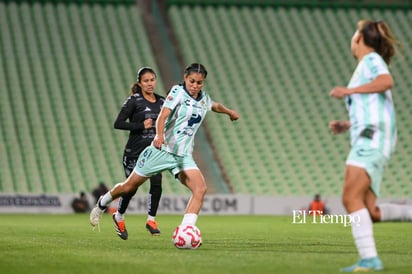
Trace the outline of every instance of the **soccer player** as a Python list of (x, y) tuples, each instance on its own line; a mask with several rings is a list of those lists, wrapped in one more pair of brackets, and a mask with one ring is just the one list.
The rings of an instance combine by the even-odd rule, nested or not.
[(345, 179), (342, 198), (345, 209), (356, 223), (352, 223), (352, 233), (360, 258), (358, 262), (351, 266), (341, 269), (344, 272), (375, 271), (383, 270), (383, 265), (377, 254), (373, 232), (373, 221), (406, 220), (412, 220), (412, 208), (407, 206), (389, 204), (376, 206), (376, 200), (379, 195), (384, 168), (395, 148), (397, 133), (395, 113), (391, 90), (393, 86), (393, 79), (388, 69), (391, 59), (395, 53), (395, 47), (398, 43), (387, 24), (383, 21), (362, 20), (357, 23), (357, 28), (351, 40), (351, 51), (358, 64), (347, 87), (336, 86), (330, 92), (330, 96), (337, 98), (344, 98), (349, 115), (349, 121), (331, 121), (329, 126), (333, 134), (339, 134), (350, 130), (351, 150), (346, 161)]
[(211, 110), (218, 113), (227, 114), (232, 121), (239, 119), (239, 114), (234, 110), (227, 108), (223, 104), (213, 101), (209, 95), (202, 89), (205, 83), (207, 72), (204, 66), (198, 63), (193, 63), (185, 68), (183, 84), (173, 86), (167, 96), (156, 122), (156, 135), (151, 145), (142, 151), (139, 156), (134, 170), (124, 182), (116, 184), (111, 190), (101, 197), (90, 213), (90, 222), (92, 226), (98, 225), (105, 210), (112, 200), (128, 193), (132, 193), (150, 177), (168, 169), (183, 184), (191, 190), (192, 194), (186, 208), (184, 216), (181, 224), (195, 225), (207, 190), (207, 186), (203, 176), (192, 156), (195, 135), (205, 117), (206, 113)]
[[(132, 173), (139, 155), (153, 140), (155, 136), (155, 122), (162, 106), (165, 98), (155, 93), (156, 83), (156, 74), (152, 68), (148, 67), (141, 67), (137, 73), (137, 81), (131, 88), (131, 94), (124, 103), (114, 123), (114, 127), (117, 129), (130, 131), (128, 140), (123, 153), (123, 165), (126, 178)], [(150, 188), (148, 198), (148, 215), (146, 223), (146, 229), (153, 235), (160, 235), (160, 231), (158, 228), (155, 218), (162, 192), (162, 175), (159, 173), (150, 177)], [(121, 196), (118, 205), (118, 210), (112, 217), (115, 224), (116, 233), (125, 241), (128, 237), (128, 233), (125, 225), (124, 216), (130, 201), (137, 191), (137, 189)]]

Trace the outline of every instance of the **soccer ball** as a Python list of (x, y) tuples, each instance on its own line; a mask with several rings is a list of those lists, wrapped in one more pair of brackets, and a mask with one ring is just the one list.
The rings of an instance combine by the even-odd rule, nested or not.
[(181, 249), (197, 249), (202, 243), (202, 238), (200, 230), (194, 225), (179, 225), (175, 230), (172, 237), (174, 245), (178, 248)]

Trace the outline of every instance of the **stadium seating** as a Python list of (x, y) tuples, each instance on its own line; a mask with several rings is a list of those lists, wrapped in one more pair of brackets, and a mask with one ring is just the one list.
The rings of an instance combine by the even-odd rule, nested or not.
[[(186, 62), (203, 62), (209, 71), (206, 89), (214, 99), (238, 110), (242, 119), (232, 124), (223, 115), (209, 114), (206, 121), (213, 144), (235, 192), (262, 195), (311, 195), (318, 191), (324, 196), (339, 196), (343, 179), (343, 167), (348, 148), (348, 135), (332, 137), (328, 130), (329, 119), (345, 119), (347, 115), (342, 101), (329, 98), (328, 92), (335, 85), (346, 85), (356, 64), (350, 54), (349, 42), (357, 20), (366, 17), (387, 20), (404, 45), (404, 55), (394, 60), (392, 70), (396, 83), (394, 93), (399, 125), (399, 142), (398, 149), (385, 175), (382, 193), (384, 197), (410, 197), (412, 174), (409, 165), (412, 149), (409, 143), (412, 135), (410, 81), (412, 66), (410, 40), (411, 11), (397, 8), (343, 8), (254, 5), (216, 5), (170, 5), (168, 12)], [(81, 190), (89, 191), (101, 180), (110, 185), (123, 179), (121, 159), (128, 132), (113, 130), (113, 122), (134, 81), (137, 66), (149, 65), (158, 70), (152, 49), (134, 1), (119, 1), (99, 0), (82, 3), (78, 1), (44, 1), (0, 2), (0, 120), (0, 165), (0, 191), (8, 193), (75, 193)], [(165, 193), (188, 193), (168, 174), (164, 174), (168, 183), (164, 184)], [(157, 92), (165, 94), (166, 90), (159, 74)]]
[[(1, 109), (0, 113), (2, 121), (1, 140), (2, 153), (1, 157), (2, 169), (0, 180), (0, 191), (11, 193), (73, 193), (83, 190), (90, 190), (101, 180), (110, 185), (124, 179), (121, 162), (123, 147), (127, 138), (127, 132), (113, 130), (113, 122), (122, 104), (128, 95), (130, 86), (135, 81), (136, 71), (139, 66), (151, 66), (158, 70), (140, 17), (138, 7), (131, 5), (114, 5), (85, 4), (43, 1), (32, 3), (0, 2), (1, 38)], [(185, 191), (176, 184), (167, 184), (165, 190), (171, 192)], [(165, 94), (160, 75), (158, 75), (158, 93)]]
[[(356, 64), (350, 55), (349, 42), (359, 18), (385, 18), (403, 41), (410, 41), (410, 35), (405, 26), (410, 24), (410, 13), (403, 10), (318, 8), (217, 6), (200, 6), (176, 5), (168, 9), (186, 60), (201, 60), (210, 71), (207, 88), (214, 98), (240, 111), (242, 119), (232, 126), (222, 117), (210, 114), (207, 119), (215, 145), (236, 192), (243, 193), (291, 195), (309, 195), (318, 192), (328, 195), (339, 195), (342, 186), (344, 162), (348, 149), (348, 136), (332, 137), (328, 131), (328, 122), (332, 119), (346, 119), (347, 115), (342, 101), (331, 99), (327, 94), (334, 85), (346, 85)], [(409, 170), (403, 162), (408, 156), (407, 148), (409, 135), (406, 131), (410, 109), (403, 103), (408, 102), (408, 75), (411, 71), (410, 61), (398, 57), (393, 68), (397, 83), (394, 94), (398, 110), (400, 135), (398, 150), (386, 173), (382, 196), (407, 197), (411, 192)]]

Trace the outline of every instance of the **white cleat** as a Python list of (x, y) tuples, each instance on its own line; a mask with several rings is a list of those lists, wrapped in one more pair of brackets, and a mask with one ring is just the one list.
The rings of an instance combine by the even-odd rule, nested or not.
[(100, 221), (104, 212), (105, 212), (105, 209), (101, 209), (99, 206), (99, 203), (101, 199), (101, 196), (100, 198), (93, 209), (91, 210), (90, 217), (90, 224), (94, 227), (99, 224)]

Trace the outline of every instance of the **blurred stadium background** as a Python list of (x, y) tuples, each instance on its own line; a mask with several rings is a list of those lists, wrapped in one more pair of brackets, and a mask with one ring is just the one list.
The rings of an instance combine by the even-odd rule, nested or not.
[[(152, 66), (158, 73), (157, 93), (165, 95), (172, 84), (181, 82), (184, 65), (194, 62), (204, 63), (209, 72), (206, 88), (213, 98), (239, 111), (242, 119), (232, 124), (226, 117), (210, 114), (196, 140), (196, 156), (209, 184), (209, 193), (261, 195), (293, 197), (310, 196), (318, 192), (324, 197), (339, 197), (342, 185), (344, 161), (349, 148), (348, 136), (332, 136), (327, 129), (329, 120), (347, 118), (344, 102), (328, 97), (329, 90), (336, 85), (346, 85), (356, 64), (348, 47), (358, 19), (386, 20), (403, 44), (403, 50), (395, 59), (391, 68), (396, 85), (393, 91), (398, 117), (399, 137), (397, 150), (384, 176), (382, 197), (397, 199), (412, 199), (412, 157), (412, 31), (412, 1), (365, 1), (315, 0), (311, 1), (249, 0), (169, 0), (138, 1), (126, 0), (62, 0), (14, 1), (0, 1), (0, 194), (75, 194), (81, 191), (90, 192), (101, 180), (110, 186), (124, 179), (121, 157), (128, 133), (113, 129), (113, 122), (135, 80), (137, 67)], [(184, 194), (186, 190), (165, 172), (164, 194)]]

